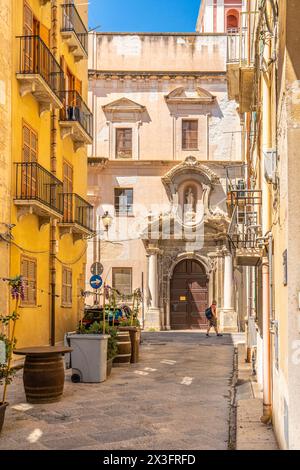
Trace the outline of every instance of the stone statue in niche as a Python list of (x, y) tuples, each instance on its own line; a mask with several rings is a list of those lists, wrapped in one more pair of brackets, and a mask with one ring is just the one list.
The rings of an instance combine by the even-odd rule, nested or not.
[(185, 204), (188, 205), (189, 209), (193, 211), (195, 211), (196, 200), (194, 192), (192, 187), (189, 187), (186, 192), (185, 195)]

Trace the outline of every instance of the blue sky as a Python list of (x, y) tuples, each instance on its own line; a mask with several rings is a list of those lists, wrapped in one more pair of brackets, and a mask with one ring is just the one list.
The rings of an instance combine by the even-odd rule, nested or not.
[(94, 28), (99, 25), (101, 25), (97, 31), (128, 32), (194, 32), (200, 3), (200, 0), (85, 0), (89, 2), (89, 28)]

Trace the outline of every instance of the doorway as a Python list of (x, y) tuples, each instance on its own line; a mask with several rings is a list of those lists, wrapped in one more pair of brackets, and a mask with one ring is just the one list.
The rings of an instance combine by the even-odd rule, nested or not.
[(171, 279), (170, 298), (171, 329), (203, 329), (207, 327), (207, 320), (205, 316), (205, 310), (208, 306), (208, 279), (205, 269), (202, 264), (195, 260), (186, 259), (176, 265)]

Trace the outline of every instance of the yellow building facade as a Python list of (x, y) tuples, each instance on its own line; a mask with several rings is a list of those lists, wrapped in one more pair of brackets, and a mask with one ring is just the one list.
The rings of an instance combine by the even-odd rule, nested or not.
[(83, 305), (81, 292), (84, 288), (86, 251), (88, 240), (92, 235), (92, 208), (85, 199), (87, 166), (86, 147), (92, 140), (92, 116), (86, 104), (87, 98), (87, 4), (76, 7), (76, 1), (50, 0), (12, 0), (12, 147), (11, 222), (14, 226), (11, 231), (13, 239), (10, 245), (10, 276), (23, 275), (25, 284), (25, 299), (21, 305), (17, 335), (19, 347), (53, 344), (63, 341), (65, 332), (75, 330)]

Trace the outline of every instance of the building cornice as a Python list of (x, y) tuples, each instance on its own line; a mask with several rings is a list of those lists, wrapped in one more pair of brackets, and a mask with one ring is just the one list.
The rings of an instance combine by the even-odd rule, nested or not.
[(100, 70), (89, 70), (89, 79), (129, 79), (133, 78), (142, 80), (145, 79), (159, 80), (163, 79), (163, 80), (187, 78), (194, 79), (209, 79), (207, 80), (215, 79), (225, 81), (226, 79), (226, 71), (209, 71), (211, 72), (203, 71), (128, 71)]

